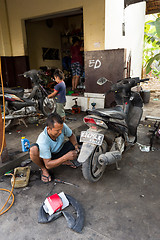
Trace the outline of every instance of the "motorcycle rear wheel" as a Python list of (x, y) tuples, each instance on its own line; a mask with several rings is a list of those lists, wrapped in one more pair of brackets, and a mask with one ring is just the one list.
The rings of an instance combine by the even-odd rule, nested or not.
[(50, 114), (55, 112), (56, 108), (56, 103), (54, 99), (52, 98), (48, 99), (50, 98), (46, 97), (42, 100), (40, 107), (40, 108), (42, 112), (46, 117), (50, 115)]
[(91, 155), (82, 165), (82, 171), (84, 178), (90, 182), (97, 182), (102, 176), (105, 170), (106, 166), (104, 165), (100, 165), (98, 161), (98, 159), (99, 155), (106, 152), (107, 150), (107, 144), (105, 140), (104, 140), (101, 146), (96, 146), (95, 150), (94, 151)]

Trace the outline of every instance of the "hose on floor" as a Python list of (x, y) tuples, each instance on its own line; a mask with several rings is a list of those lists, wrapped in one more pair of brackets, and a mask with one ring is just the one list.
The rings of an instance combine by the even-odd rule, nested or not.
[[(13, 191), (15, 183), (15, 178), (14, 174), (9, 173), (4, 175), (12, 175), (13, 177), (13, 182), (11, 191), (7, 189), (0, 188), (0, 192), (1, 191), (9, 192), (10, 193), (8, 198), (6, 202), (2, 208), (0, 210), (0, 215), (1, 215), (8, 211), (12, 206), (14, 202), (14, 196)], [(6, 206), (11, 196), (12, 196), (12, 201), (8, 208), (4, 210), (4, 209)]]

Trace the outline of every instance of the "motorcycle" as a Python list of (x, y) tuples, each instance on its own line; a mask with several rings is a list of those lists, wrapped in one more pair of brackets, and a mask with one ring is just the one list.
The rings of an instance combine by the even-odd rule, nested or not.
[[(48, 96), (49, 92), (43, 87), (41, 83), (42, 81), (40, 76), (40, 72), (36, 70), (31, 70), (21, 74), (26, 78), (30, 78), (31, 81), (33, 86), (32, 90), (28, 97), (24, 97), (24, 89), (20, 88), (14, 89), (4, 89), (5, 105), (5, 128), (8, 129), (14, 119), (22, 119), (36, 115), (38, 111), (42, 112), (44, 114), (43, 115), (47, 116), (51, 113), (55, 112), (56, 104), (54, 99), (48, 99), (47, 95)], [(3, 101), (2, 100), (3, 94), (0, 94), (0, 102), (1, 106), (3, 105)], [(4, 119), (3, 108), (2, 109), (2, 119)]]
[[(82, 172), (85, 179), (91, 182), (97, 182), (102, 176), (105, 170), (106, 166), (114, 164), (118, 167), (118, 163), (122, 158), (122, 154), (128, 149), (136, 143), (137, 139), (137, 128), (140, 122), (142, 116), (143, 110), (143, 102), (141, 97), (139, 93), (130, 89), (140, 84), (142, 82), (147, 81), (150, 79), (129, 78), (127, 79), (123, 79), (112, 85), (110, 91), (114, 92), (116, 104), (118, 104), (115, 107), (111, 108), (98, 109), (88, 110), (88, 115), (84, 117), (83, 122), (90, 128), (86, 131), (81, 131), (80, 142), (83, 142), (80, 153), (78, 157), (78, 162), (82, 164)], [(102, 85), (108, 81), (108, 80), (104, 78), (100, 78), (97, 82), (97, 84)]]

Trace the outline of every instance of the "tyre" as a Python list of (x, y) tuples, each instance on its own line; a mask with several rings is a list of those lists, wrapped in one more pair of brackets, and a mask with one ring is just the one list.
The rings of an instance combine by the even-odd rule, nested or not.
[(56, 103), (54, 99), (53, 98), (49, 99), (48, 97), (45, 97), (41, 103), (40, 106), (40, 108), (42, 112), (46, 117), (52, 113), (54, 113), (56, 109)]
[(106, 165), (100, 165), (98, 161), (98, 159), (99, 155), (106, 152), (107, 150), (107, 144), (105, 140), (104, 140), (101, 146), (96, 146), (95, 150), (94, 151), (91, 155), (82, 165), (82, 171), (84, 178), (90, 182), (97, 182), (102, 176), (105, 170)]

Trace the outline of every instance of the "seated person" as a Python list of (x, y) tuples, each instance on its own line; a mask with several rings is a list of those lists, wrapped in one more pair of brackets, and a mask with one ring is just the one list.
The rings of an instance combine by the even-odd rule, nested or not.
[[(60, 116), (56, 113), (53, 113), (48, 116), (46, 123), (46, 126), (44, 130), (38, 137), (37, 142), (31, 145), (30, 150), (30, 157), (32, 161), (40, 167), (42, 172), (41, 179), (44, 183), (49, 182), (51, 181), (51, 177), (49, 174), (48, 170), (56, 167), (63, 164), (77, 167), (74, 164), (75, 161), (71, 161), (77, 159), (77, 155), (79, 152), (79, 145), (75, 136), (70, 128), (65, 124)], [(64, 143), (64, 138), (65, 136), (69, 138), (69, 141), (65, 142)]]

